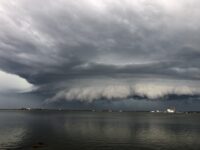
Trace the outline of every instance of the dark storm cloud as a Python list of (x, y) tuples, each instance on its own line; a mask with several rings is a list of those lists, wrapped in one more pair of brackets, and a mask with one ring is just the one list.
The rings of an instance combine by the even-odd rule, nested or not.
[[(68, 0), (50, 1), (41, 1), (37, 0), (33, 1), (21, 0), (23, 1), (5, 1), (1, 2), (0, 11), (0, 68), (8, 72), (19, 75), (31, 83), (38, 87), (38, 93), (50, 93), (48, 96), (52, 97), (64, 91), (65, 95), (78, 86), (82, 86), (86, 88), (97, 87), (100, 81), (105, 86), (100, 90), (101, 96), (107, 97), (103, 90), (107, 89), (108, 81), (113, 78), (113, 82), (109, 82), (111, 87), (116, 81), (120, 81), (119, 88), (114, 88), (115, 92), (109, 96), (116, 98), (116, 94), (122, 86), (129, 90), (136, 84), (143, 84), (148, 80), (147, 84), (152, 80), (151, 84), (156, 79), (169, 79), (171, 84), (163, 87), (167, 91), (151, 95), (148, 89), (143, 89), (143, 94), (152, 97), (170, 93), (175, 94), (177, 87), (184, 89), (178, 94), (184, 94), (185, 89), (189, 88), (185, 94), (195, 94), (199, 92), (199, 87), (195, 84), (199, 83), (200, 75), (200, 62), (198, 59), (200, 55), (200, 28), (200, 15), (199, 10), (200, 4), (197, 0), (177, 1), (153, 0), (155, 1), (145, 1), (98, 0), (84, 0), (76, 1)], [(168, 83), (160, 80), (155, 89), (161, 85)], [(123, 79), (134, 80), (127, 84)], [(100, 80), (97, 86), (94, 80)], [(84, 93), (84, 90), (78, 89), (80, 93)], [(130, 96), (126, 91), (125, 97)], [(88, 95), (82, 94), (85, 99)], [(133, 91), (137, 94), (137, 89)], [(75, 98), (80, 97), (75, 94)], [(99, 94), (97, 91), (93, 94)]]

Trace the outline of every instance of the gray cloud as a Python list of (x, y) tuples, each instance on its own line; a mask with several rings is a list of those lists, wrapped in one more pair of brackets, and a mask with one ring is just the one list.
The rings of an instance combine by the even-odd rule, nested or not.
[[(69, 95), (74, 92), (74, 87), (78, 93), (68, 99), (79, 99), (79, 94), (86, 99), (95, 96), (91, 99), (102, 98), (125, 98), (132, 95), (140, 88), (136, 89), (137, 85), (142, 84), (145, 88), (145, 80), (161, 79), (157, 82), (152, 85), (160, 90), (164, 87), (171, 87), (165, 89), (161, 95), (171, 94), (197, 94), (199, 89), (198, 85), (200, 77), (200, 63), (199, 59), (200, 53), (200, 37), (200, 15), (199, 11), (200, 4), (197, 0), (175, 1), (158, 0), (148, 1), (147, 0), (141, 1), (102, 0), (98, 1), (94, 0), (84, 0), (76, 1), (70, 0), (48, 1), (30, 0), (14, 1), (1, 1), (0, 12), (0, 68), (4, 71), (19, 75), (24, 78), (32, 84), (38, 87), (38, 93), (45, 95), (48, 99), (53, 99), (62, 93)], [(105, 94), (106, 89), (113, 86), (113, 83), (107, 82), (111, 79), (118, 81), (126, 90), (124, 95), (122, 88), (115, 88), (113, 93)], [(152, 93), (152, 86), (147, 90), (143, 90), (141, 93), (151, 98)], [(189, 88), (184, 92), (173, 92), (177, 90), (177, 86), (181, 90), (183, 86)], [(100, 89), (94, 89), (99, 86), (99, 82), (96, 83), (92, 81), (100, 79), (103, 84)], [(83, 94), (88, 92), (88, 97)], [(165, 85), (169, 81), (170, 85)], [(188, 90), (193, 92), (188, 93)]]
[(200, 93), (200, 89), (197, 83), (190, 81), (185, 82), (181, 81), (171, 80), (167, 79), (167, 80), (162, 79), (162, 81), (157, 79), (135, 79), (135, 81), (133, 81), (133, 79), (126, 80), (128, 79), (120, 80), (113, 79), (106, 81), (104, 79), (99, 80), (95, 79), (95, 81), (94, 81), (90, 79), (89, 82), (81, 82), (82, 84), (80, 85), (80, 81), (77, 83), (73, 83), (73, 87), (70, 87), (57, 93), (53, 98), (47, 99), (46, 103), (51, 102), (53, 102), (61, 100), (71, 101), (75, 100), (79, 100), (85, 102), (90, 102), (101, 99), (106, 100), (104, 99), (111, 100), (121, 100), (130, 98), (149, 99), (153, 100), (158, 99), (165, 97), (165, 99), (166, 99), (170, 98), (165, 96), (172, 96), (173, 95), (182, 96), (180, 95), (192, 97), (197, 94), (197, 98)]

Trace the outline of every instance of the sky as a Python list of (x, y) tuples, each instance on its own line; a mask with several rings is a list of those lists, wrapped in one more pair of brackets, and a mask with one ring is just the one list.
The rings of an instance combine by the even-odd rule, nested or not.
[(86, 109), (90, 108), (99, 109), (115, 109), (138, 110), (167, 109), (166, 108), (174, 105), (180, 110), (200, 110), (200, 1), (196, 0), (101, 0), (31, 0), (2, 0), (0, 3), (0, 108), (39, 107), (46, 107), (76, 109)]

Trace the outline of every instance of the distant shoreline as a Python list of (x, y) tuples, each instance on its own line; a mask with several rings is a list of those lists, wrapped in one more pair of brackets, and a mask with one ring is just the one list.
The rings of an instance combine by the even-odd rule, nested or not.
[[(81, 112), (79, 111), (86, 112), (103, 112), (114, 113), (116, 112), (121, 113), (126, 112), (124, 113), (128, 112), (143, 113), (159, 114), (171, 114), (169, 113), (163, 112), (159, 112), (143, 111), (139, 111), (123, 110), (124, 111), (120, 110), (111, 110), (113, 111), (107, 110), (100, 110), (84, 109), (47, 109), (37, 108), (33, 108), (29, 109), (23, 108), (17, 109), (19, 108), (14, 109), (10, 109), (4, 108), (6, 109), (0, 109), (0, 111), (28, 111), (26, 112), (31, 111), (54, 111), (61, 112), (59, 111), (64, 112)], [(185, 113), (183, 114), (199, 113), (200, 115), (200, 111), (178, 111), (180, 112), (170, 113), (173, 114), (179, 114), (182, 113), (180, 114)]]

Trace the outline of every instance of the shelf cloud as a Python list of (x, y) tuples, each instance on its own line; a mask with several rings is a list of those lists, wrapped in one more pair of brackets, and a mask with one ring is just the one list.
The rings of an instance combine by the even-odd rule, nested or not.
[(102, 85), (98, 86), (99, 84), (91, 86), (76, 87), (60, 91), (52, 98), (46, 100), (46, 102), (53, 102), (63, 100), (70, 101), (77, 100), (86, 102), (90, 102), (101, 99), (108, 100), (121, 100), (130, 98), (134, 97), (138, 97), (149, 100), (156, 100), (161, 99), (169, 95), (176, 95), (178, 96), (183, 95), (192, 96), (196, 95), (200, 95), (200, 89), (197, 85), (197, 87), (192, 86), (189, 84), (182, 84), (178, 83), (174, 84), (171, 83), (163, 84), (163, 82), (160, 83), (155, 80), (154, 82), (137, 83), (133, 84), (114, 84)]
[[(4, 72), (14, 74), (20, 78), (24, 79), (20, 81), (25, 87), (35, 86), (38, 90), (34, 90), (34, 94), (43, 96), (45, 100), (50, 102), (62, 99), (69, 101), (77, 100), (80, 101), (93, 101), (97, 99), (122, 99), (131, 97), (137, 95), (146, 97), (150, 99), (158, 99), (169, 94), (186, 95), (198, 95), (200, 86), (200, 41), (200, 2), (197, 0), (154, 0), (150, 1), (146, 0), (66, 0), (36, 0), (32, 1), (28, 0), (7, 0), (0, 2), (0, 69)], [(0, 73), (0, 82), (4, 88), (3, 77)]]

